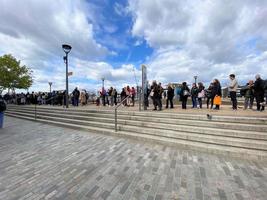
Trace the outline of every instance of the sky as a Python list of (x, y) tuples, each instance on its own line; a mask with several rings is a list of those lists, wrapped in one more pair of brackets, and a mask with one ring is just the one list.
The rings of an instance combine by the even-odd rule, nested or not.
[(69, 55), (69, 71), (74, 73), (69, 78), (69, 87), (71, 91), (76, 87), (92, 91), (98, 90), (102, 84), (101, 78), (105, 77), (105, 87), (113, 86), (119, 89), (127, 85), (135, 86), (141, 84), (141, 65), (146, 64), (148, 71), (148, 77), (149, 81), (156, 80), (165, 84), (172, 82), (194, 82), (194, 76), (198, 76), (198, 81), (208, 84), (215, 78), (219, 79), (224, 86), (228, 83), (228, 74), (235, 73), (239, 83), (244, 84), (249, 80), (254, 78), (256, 74), (260, 74), (263, 78), (267, 79), (267, 0), (261, 0), (161, 0), (44, 0), (0, 0), (0, 55), (11, 54), (33, 70), (34, 83), (29, 91), (49, 91), (48, 82), (52, 82), (52, 89), (60, 90), (65, 88), (65, 65), (63, 61), (64, 52), (61, 45), (67, 43), (73, 47)]

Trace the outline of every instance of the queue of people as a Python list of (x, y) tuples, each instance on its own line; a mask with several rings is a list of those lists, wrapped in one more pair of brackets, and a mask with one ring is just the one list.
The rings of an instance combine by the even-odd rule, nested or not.
[[(197, 83), (193, 83), (191, 89), (186, 82), (183, 82), (178, 93), (182, 106), (182, 109), (187, 109), (187, 103), (189, 98), (191, 98), (192, 104), (192, 108), (202, 109), (204, 99), (206, 99), (206, 105), (207, 109), (219, 110), (222, 102), (222, 88), (219, 79), (214, 79), (210, 84), (206, 90), (202, 82)], [(260, 75), (256, 75), (255, 82), (252, 80), (249, 81), (245, 87), (241, 88), (240, 94), (245, 97), (244, 104), (244, 109), (252, 109), (254, 100), (255, 98), (257, 107), (256, 111), (261, 111), (265, 110), (265, 106), (267, 103), (267, 90), (266, 81), (261, 79)], [(173, 108), (174, 89), (170, 83), (165, 92), (160, 83), (153, 81), (151, 87), (147, 89), (146, 94), (150, 94), (145, 96), (145, 102), (146, 106), (149, 106), (149, 101), (148, 97), (150, 96), (153, 103), (154, 109), (152, 110), (162, 110), (162, 95), (163, 93), (166, 100), (166, 108)], [(229, 77), (228, 90), (231, 101), (232, 111), (237, 111), (238, 106), (237, 99), (237, 91), (239, 86), (235, 74), (230, 74)]]
[[(105, 105), (112, 106), (112, 107), (117, 105), (118, 101), (122, 102), (123, 106), (135, 106), (135, 100), (137, 92), (136, 93), (136, 89), (137, 88), (128, 86), (123, 88), (119, 94), (115, 88), (111, 87), (106, 91), (104, 87), (99, 91), (99, 98), (98, 96), (96, 103), (98, 107), (100, 105), (107, 106)], [(127, 100), (124, 100), (125, 99)]]
[[(206, 100), (206, 109), (212, 109), (219, 110), (222, 102), (222, 90), (221, 85), (218, 79), (214, 79), (206, 89), (202, 82), (192, 84), (191, 89), (185, 81), (179, 88), (179, 92), (175, 95), (175, 89), (172, 84), (168, 84), (167, 88), (163, 88), (161, 83), (153, 81), (151, 86), (147, 85), (144, 96), (144, 102), (147, 107), (149, 107), (149, 99), (151, 99), (153, 104), (153, 110), (157, 110), (161, 111), (163, 108), (162, 98), (166, 99), (166, 109), (170, 108), (170, 109), (174, 108), (173, 98), (178, 95), (183, 109), (187, 109), (187, 104), (189, 97), (191, 100), (193, 109), (197, 108), (202, 110), (204, 101)], [(51, 92), (39, 92), (12, 94), (7, 93), (3, 97), (6, 102), (20, 105), (37, 104), (42, 105), (46, 104), (51, 105), (57, 105), (62, 106), (66, 105), (66, 95), (65, 91), (55, 91)], [(262, 79), (260, 75), (256, 75), (254, 80), (249, 80), (246, 86), (242, 87), (240, 91), (241, 96), (244, 96), (244, 110), (253, 108), (254, 101), (256, 101), (256, 111), (264, 111), (267, 103), (267, 82)], [(135, 102), (137, 94), (137, 88), (128, 86), (123, 88), (119, 93), (115, 88), (111, 87), (107, 90), (103, 88), (99, 91), (99, 95), (95, 100), (97, 106), (101, 105), (106, 106), (116, 106), (118, 102), (122, 102), (122, 106), (135, 106)], [(230, 74), (229, 77), (228, 90), (232, 105), (232, 109), (236, 111), (238, 107), (237, 94), (239, 86), (235, 74)], [(89, 94), (86, 90), (79, 91), (77, 86), (70, 95), (69, 99), (73, 106), (85, 105), (88, 104)]]
[[(36, 92), (28, 93), (30, 92), (24, 93), (13, 93), (11, 94), (7, 93), (3, 95), (3, 99), (9, 104), (26, 105), (34, 104), (41, 105), (46, 105), (61, 106), (66, 105), (65, 91), (54, 91), (50, 92)], [(76, 87), (75, 90), (70, 94), (69, 101), (70, 99), (72, 105), (75, 106), (82, 105), (86, 105), (88, 102), (89, 97), (89, 93), (84, 90), (81, 93)]]

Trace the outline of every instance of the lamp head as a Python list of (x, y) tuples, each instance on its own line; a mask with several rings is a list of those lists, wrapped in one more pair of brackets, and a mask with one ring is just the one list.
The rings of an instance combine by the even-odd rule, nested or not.
[(63, 51), (67, 54), (71, 51), (72, 47), (70, 45), (64, 44), (62, 46)]

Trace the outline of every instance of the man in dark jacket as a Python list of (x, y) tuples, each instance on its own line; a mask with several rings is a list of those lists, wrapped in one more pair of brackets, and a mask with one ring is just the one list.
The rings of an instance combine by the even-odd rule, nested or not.
[(169, 83), (167, 90), (167, 98), (166, 107), (167, 109), (170, 101), (170, 108), (173, 108), (173, 102), (174, 94), (174, 90), (170, 84)]
[(256, 80), (254, 84), (254, 94), (256, 99), (257, 107), (257, 111), (263, 111), (265, 107), (264, 106), (264, 82), (261, 78), (260, 75), (256, 75), (255, 78)]
[(76, 87), (72, 94), (73, 94), (74, 102), (74, 106), (78, 106), (79, 102), (80, 92), (77, 87)]

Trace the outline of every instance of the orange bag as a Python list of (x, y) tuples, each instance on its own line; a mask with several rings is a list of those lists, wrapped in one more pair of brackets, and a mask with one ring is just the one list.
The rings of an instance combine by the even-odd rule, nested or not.
[(214, 98), (213, 104), (216, 105), (221, 105), (222, 101), (221, 103), (221, 97), (216, 95)]

